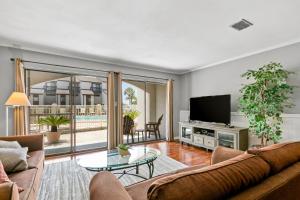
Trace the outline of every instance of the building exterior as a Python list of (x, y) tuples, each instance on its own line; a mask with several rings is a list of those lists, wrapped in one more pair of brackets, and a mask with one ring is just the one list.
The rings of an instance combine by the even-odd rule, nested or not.
[(74, 105), (106, 105), (107, 101), (107, 97), (106, 82), (100, 81), (95, 77), (81, 76), (77, 76), (73, 87), (73, 91), (71, 91), (70, 83), (71, 84), (70, 78), (64, 78), (42, 82), (31, 86), (30, 91), (30, 100), (32, 105), (70, 105), (70, 96), (73, 92), (74, 96)]

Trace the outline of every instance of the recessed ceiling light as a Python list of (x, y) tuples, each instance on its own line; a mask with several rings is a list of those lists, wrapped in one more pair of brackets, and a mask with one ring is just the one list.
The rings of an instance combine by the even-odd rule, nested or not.
[(236, 30), (240, 31), (249, 27), (253, 25), (254, 24), (250, 22), (247, 20), (243, 19), (238, 22), (230, 26)]

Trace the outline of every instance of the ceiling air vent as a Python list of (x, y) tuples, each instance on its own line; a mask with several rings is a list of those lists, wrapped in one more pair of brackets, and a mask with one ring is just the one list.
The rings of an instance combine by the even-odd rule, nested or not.
[(242, 19), (242, 20), (230, 26), (233, 28), (239, 31), (244, 30), (242, 29), (248, 28), (248, 27), (253, 25), (252, 23), (244, 19)]

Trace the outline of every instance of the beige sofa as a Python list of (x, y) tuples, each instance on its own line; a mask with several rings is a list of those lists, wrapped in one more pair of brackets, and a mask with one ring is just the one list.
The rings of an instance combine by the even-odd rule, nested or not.
[(93, 200), (159, 200), (198, 200), (223, 199), (248, 200), (253, 199), (266, 200), (270, 199), (274, 200), (281, 199), (289, 200), (300, 199), (300, 142), (292, 142), (272, 145), (261, 149), (245, 152), (219, 147), (215, 150), (212, 156), (212, 165), (207, 167), (192, 167), (172, 173), (153, 178), (149, 180), (132, 185), (128, 187), (123, 187), (113, 174), (109, 172), (101, 172), (95, 175), (91, 181), (90, 186), (90, 199)]
[[(35, 200), (38, 192), (43, 171), (44, 165), (44, 160), (43, 139), (43, 135), (30, 135), (28, 136), (0, 137), (0, 140), (13, 141), (18, 141), (22, 147), (28, 147), (28, 155), (30, 156), (27, 161), (28, 161), (28, 169), (26, 170), (14, 173), (8, 174), (9, 179), (13, 182), (0, 184), (0, 200)], [(20, 193), (18, 191), (17, 185), (25, 190)]]

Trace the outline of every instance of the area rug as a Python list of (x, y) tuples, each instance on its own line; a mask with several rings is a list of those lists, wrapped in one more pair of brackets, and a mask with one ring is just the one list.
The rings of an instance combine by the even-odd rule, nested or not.
[[(48, 163), (45, 167), (38, 198), (40, 200), (89, 200), (89, 190), (88, 192), (89, 183), (91, 179), (95, 173), (87, 170), (81, 167), (77, 164), (75, 160), (49, 164)], [(154, 161), (155, 168), (153, 176), (156, 176), (170, 172), (187, 167), (187, 166), (173, 159), (166, 156), (161, 156)], [(143, 179), (134, 176), (124, 175), (120, 180), (124, 186), (130, 185), (134, 183), (142, 181)], [(141, 166), (139, 171), (140, 175), (147, 177), (149, 176), (148, 167), (146, 165)]]

